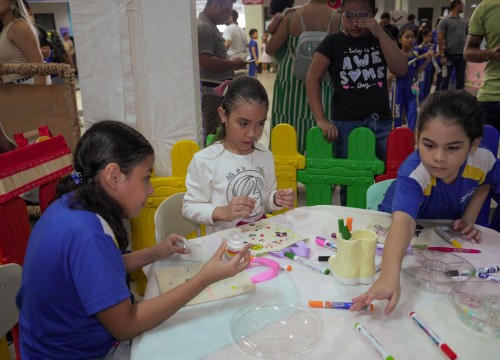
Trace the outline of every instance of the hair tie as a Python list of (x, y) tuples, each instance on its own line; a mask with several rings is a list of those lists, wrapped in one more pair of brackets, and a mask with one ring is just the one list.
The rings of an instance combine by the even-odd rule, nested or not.
[(71, 178), (78, 186), (82, 184), (83, 182), (83, 178), (81, 173), (75, 170), (71, 172), (70, 176)]

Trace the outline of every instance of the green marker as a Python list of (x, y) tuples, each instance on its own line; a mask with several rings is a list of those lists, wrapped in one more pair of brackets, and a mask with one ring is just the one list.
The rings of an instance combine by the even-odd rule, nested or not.
[(342, 234), (342, 233), (344, 226), (344, 220), (342, 219), (338, 219), (338, 228), (340, 233)]
[(374, 349), (383, 359), (388, 360), (394, 360), (394, 359), (382, 346), (368, 331), (368, 330), (359, 323), (355, 323), (355, 327), (361, 335)]
[(345, 226), (344, 228), (345, 236), (346, 234), (345, 239), (348, 240), (350, 239), (352, 235), (349, 230), (348, 227)]
[(330, 274), (330, 270), (326, 268), (324, 268), (316, 264), (309, 261), (305, 258), (295, 255), (289, 252), (285, 252), (286, 257), (306, 266), (314, 270), (326, 275)]

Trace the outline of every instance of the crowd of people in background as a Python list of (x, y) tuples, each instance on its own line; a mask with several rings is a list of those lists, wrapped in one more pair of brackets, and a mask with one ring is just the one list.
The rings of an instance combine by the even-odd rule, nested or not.
[[(31, 6), (26, 0), (1, 0), (0, 5), (0, 63), (12, 64), (33, 63), (63, 63), (71, 65), (76, 70), (76, 55), (74, 41), (69, 32), (65, 32), (62, 39), (58, 31), (54, 29), (48, 30), (36, 22)], [(23, 77), (14, 74), (3, 76), (0, 81), (4, 83), (29, 84), (33, 83), (38, 84), (49, 83), (51, 82), (58, 83), (58, 78), (47, 78), (39, 76)]]

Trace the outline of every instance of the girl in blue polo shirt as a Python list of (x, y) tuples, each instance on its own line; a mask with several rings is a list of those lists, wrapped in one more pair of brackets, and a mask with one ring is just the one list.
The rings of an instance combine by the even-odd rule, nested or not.
[(87, 130), (77, 145), (74, 156), (74, 173), (60, 181), (57, 191), (60, 197), (52, 203), (37, 223), (31, 234), (24, 263), (21, 289), (16, 297), (20, 312), (20, 335), (21, 357), (25, 359), (102, 359), (114, 349), (117, 341), (130, 339), (158, 325), (173, 314), (210, 284), (224, 278), (233, 276), (249, 264), (248, 246), (229, 263), (222, 259), (225, 248), (224, 243), (199, 273), (181, 285), (153, 299), (133, 304), (126, 282), (126, 274), (156, 260), (166, 258), (175, 253), (188, 252), (174, 245), (181, 236), (172, 234), (155, 246), (130, 253), (122, 256), (121, 250), (125, 250), (128, 244), (127, 233), (122, 220), (138, 216), (148, 197), (153, 191), (150, 180), (154, 159), (153, 148), (141, 134), (123, 123), (112, 121), (101, 121)]
[(433, 92), (423, 103), (417, 126), (418, 140), (418, 149), (408, 157), (399, 169), (397, 178), (388, 190), (379, 210), (392, 213), (392, 222), (386, 239), (380, 277), (367, 292), (353, 299), (356, 304), (352, 310), (359, 310), (376, 299), (389, 301), (385, 309), (386, 316), (395, 308), (400, 296), (400, 271), (403, 257), (416, 229), (416, 219), (448, 219), (453, 220), (451, 227), (471, 240), (481, 241), (481, 234), (474, 224), (492, 184), (500, 184), (500, 166), (496, 158), (489, 150), (479, 147), (483, 129), (481, 108), (475, 97), (464, 91), (445, 91)]

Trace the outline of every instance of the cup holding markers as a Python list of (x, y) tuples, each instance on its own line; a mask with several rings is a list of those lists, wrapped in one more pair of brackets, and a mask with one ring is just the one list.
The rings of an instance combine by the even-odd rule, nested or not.
[(337, 238), (337, 255), (329, 259), (329, 265), (335, 278), (340, 282), (347, 285), (354, 285), (359, 283), (364, 284), (370, 284), (374, 282), (375, 270), (375, 255), (377, 240), (378, 236), (373, 231), (367, 230), (354, 230), (348, 240), (341, 236)]

